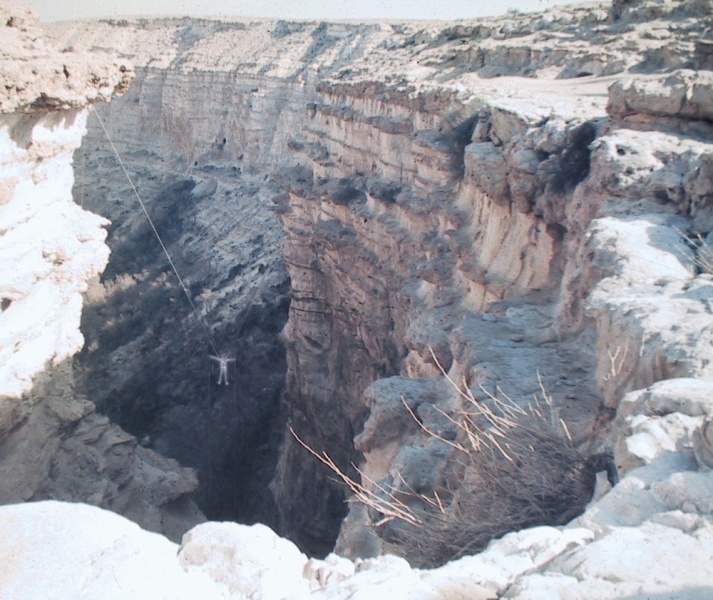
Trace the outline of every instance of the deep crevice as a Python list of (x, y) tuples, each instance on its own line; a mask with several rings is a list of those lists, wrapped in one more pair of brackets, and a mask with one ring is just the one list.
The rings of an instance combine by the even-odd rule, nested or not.
[[(141, 209), (109, 215), (113, 221), (107, 242), (113, 253), (101, 279), (92, 285), (81, 321), (87, 344), (75, 360), (78, 391), (96, 403), (99, 410), (145, 445), (198, 471), (200, 485), (193, 497), (209, 519), (248, 523), (262, 522), (276, 526), (276, 510), (268, 486), (274, 472), (281, 440), (281, 402), (286, 370), (285, 350), (280, 335), (289, 311), (289, 279), (274, 255), (264, 256), (266, 241), (249, 229), (223, 232), (231, 240), (242, 235), (235, 248), (236, 262), (221, 276), (210, 264), (218, 232), (206, 232), (199, 222), (200, 203), (213, 198), (192, 193), (201, 178), (181, 179), (168, 175), (161, 184), (139, 186), (150, 214), (201, 315), (194, 313)], [(214, 353), (211, 345), (235, 358), (229, 372), (229, 385), (219, 385), (216, 364), (208, 357)], [(86, 202), (84, 207), (101, 214), (108, 210), (102, 199)], [(103, 178), (101, 168), (84, 174), (88, 181)]]

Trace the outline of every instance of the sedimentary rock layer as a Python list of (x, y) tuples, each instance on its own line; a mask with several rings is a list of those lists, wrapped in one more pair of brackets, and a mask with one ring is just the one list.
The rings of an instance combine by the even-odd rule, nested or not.
[(86, 502), (127, 514), (147, 528), (176, 536), (203, 518), (188, 496), (198, 484), (194, 472), (137, 445), (136, 439), (95, 413), (95, 405), (75, 389), (71, 358), (85, 343), (79, 326), (84, 297), (89, 281), (102, 272), (108, 261), (109, 249), (105, 243), (108, 220), (81, 208), (72, 198), (74, 151), (81, 145), (91, 104), (126, 90), (133, 70), (123, 62), (58, 50), (46, 41), (32, 14), (23, 8), (0, 7), (1, 37), (0, 71), (4, 84), (0, 97), (0, 361), (0, 498), (2, 504), (49, 498)]
[[(206, 314), (234, 352), (241, 311), (249, 304), (239, 289), (264, 288), (254, 267), (260, 259), (275, 281), (289, 273), (292, 299), (283, 337), (287, 355), (283, 418), (315, 451), (328, 451), (345, 471), (358, 462), (372, 479), (432, 492), (449, 454), (427, 439), (401, 404), (403, 397), (425, 424), (437, 425), (437, 411), (458, 409), (458, 395), (440, 380), (440, 367), (479, 394), (501, 390), (521, 404), (546, 387), (579, 448), (586, 453), (605, 443), (600, 435), (624, 394), (668, 377), (710, 377), (708, 275), (700, 273), (700, 250), (686, 240), (709, 232), (710, 141), (706, 75), (692, 72), (700, 62), (696, 43), (710, 22), (704, 3), (643, 2), (570, 9), (482, 22), (453, 24), (319, 24), (249, 21), (142, 20), (58, 25), (53, 32), (66, 46), (112, 46), (137, 63), (136, 86), (106, 114), (113, 137), (140, 162), (139, 182), (158, 201), (170, 178), (190, 181), (205, 192), (165, 199), (164, 220), (175, 227), (173, 242), (192, 256), (181, 259), (192, 283), (206, 290)], [(285, 437), (272, 487), (280, 529), (311, 552), (327, 552), (344, 514), (344, 490), (291, 436)], [(183, 318), (167, 328), (162, 358), (143, 371), (147, 380), (157, 371), (170, 373), (169, 382), (153, 389), (163, 397), (200, 396), (198, 359), (180, 362), (199, 327)], [(142, 373), (141, 361), (109, 335), (88, 353), (87, 364), (121, 364), (120, 372), (108, 370), (107, 386), (126, 397), (122, 373)], [(230, 274), (244, 235), (244, 225), (261, 230), (263, 258), (246, 260), (250, 280)], [(117, 240), (138, 235), (138, 220), (118, 201), (96, 210), (113, 218)], [(344, 551), (355, 555), (379, 551), (367, 522), (361, 548), (343, 531)], [(158, 411), (166, 424), (199, 414), (185, 401), (183, 411)], [(205, 229), (198, 236), (187, 223), (170, 223), (171, 207)], [(169, 448), (168, 425), (159, 427), (160, 448)], [(212, 240), (209, 275), (205, 276), (205, 239)], [(139, 272), (120, 262), (110, 277)], [(227, 213), (220, 213), (230, 190), (239, 190)], [(148, 282), (159, 281), (153, 264)]]

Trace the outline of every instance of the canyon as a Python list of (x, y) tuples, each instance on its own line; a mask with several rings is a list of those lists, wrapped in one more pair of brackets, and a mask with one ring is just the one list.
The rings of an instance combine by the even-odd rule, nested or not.
[[(25, 33), (49, 37), (62, 92), (3, 99), (6, 138), (13, 141), (2, 182), (30, 180), (33, 197), (20, 196), (24, 184), (2, 183), (4, 208), (30, 205), (37, 218), (57, 223), (56, 206), (72, 215), (57, 234), (23, 270), (23, 281), (3, 281), (3, 385), (0, 424), (2, 503), (64, 499), (111, 509), (183, 545), (151, 538), (156, 557), (174, 556), (207, 597), (245, 593), (260, 597), (349, 597), (393, 585), (395, 597), (524, 598), (559, 593), (579, 598), (643, 597), (643, 593), (705, 598), (713, 585), (711, 568), (690, 569), (710, 547), (711, 385), (713, 323), (709, 234), (713, 227), (713, 90), (710, 1), (622, 1), (460, 23), (321, 23), (177, 18), (112, 20), (52, 24), (42, 33), (26, 14)], [(600, 475), (596, 499), (577, 520), (547, 523), (434, 562), (403, 543), (414, 531), (352, 501), (340, 479), (302, 446), (327, 454), (349, 478), (400, 494), (410, 506), (447, 488), (457, 455), (448, 443), (461, 435), (450, 416), (464, 410), (459, 385), (484, 404), (506, 396), (520, 408), (546, 396), (580, 457), (610, 452), (622, 480), (610, 491)], [(36, 535), (23, 515), (98, 523), (138, 547), (147, 539), (118, 518), (88, 507), (39, 502), (0, 509), (27, 541)], [(32, 293), (45, 294), (46, 281), (57, 282), (68, 311), (28, 323), (10, 313), (32, 314)], [(22, 216), (3, 227), (2, 248), (30, 258), (27, 239), (48, 228)], [(290, 569), (285, 588), (272, 588), (274, 563), (248, 549), (253, 539), (274, 546)], [(86, 76), (76, 88), (103, 89), (104, 105), (84, 90), (78, 99), (65, 90), (86, 55), (107, 71)], [(42, 173), (28, 174), (32, 160), (51, 175), (58, 199), (43, 209)], [(653, 576), (650, 568), (669, 543), (677, 555), (670, 569)], [(229, 385), (220, 385), (213, 355), (230, 356)], [(60, 186), (53, 169), (33, 154), (47, 148), (60, 157)], [(621, 556), (641, 551), (652, 558), (630, 567)], [(298, 547), (257, 526), (197, 522), (265, 523)], [(20, 24), (18, 9), (3, 15), (8, 30)], [(166, 249), (165, 254), (136, 196), (141, 197)], [(246, 556), (243, 572), (220, 556)], [(45, 340), (55, 322), (65, 324), (57, 340)], [(87, 532), (87, 552), (102, 540)], [(75, 237), (83, 246), (62, 247)]]

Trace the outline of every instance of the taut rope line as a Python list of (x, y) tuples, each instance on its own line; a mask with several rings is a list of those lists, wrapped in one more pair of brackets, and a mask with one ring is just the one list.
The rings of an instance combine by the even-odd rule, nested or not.
[[(218, 350), (214, 343), (210, 330), (203, 319), (192, 299), (185, 283), (179, 273), (177, 268), (152, 219), (103, 121), (96, 110), (93, 110), (95, 115), (128, 182), (144, 213), (190, 305), (206, 335), (216, 357), (225, 357)], [(208, 447), (207, 455), (206, 486), (208, 507), (211, 506), (213, 480), (212, 471), (213, 467), (212, 428), (211, 418), (213, 389), (212, 388), (210, 362), (209, 360), (208, 379), (208, 410), (206, 420)], [(239, 334), (255, 301), (258, 288), (254, 288), (250, 295), (248, 305), (237, 326), (237, 335)], [(237, 419), (237, 390), (236, 369), (234, 365), (233, 372), (233, 387), (232, 416), (234, 423)], [(233, 481), (233, 512), (237, 515), (237, 480)], [(233, 460), (237, 466), (237, 441), (233, 440)], [(82, 203), (84, 196), (84, 179), (82, 185)], [(189, 166), (189, 172), (193, 169)]]
[(212, 348), (216, 355), (221, 355), (213, 341), (211, 333), (197, 309), (192, 299), (186, 286), (177, 269), (148, 212), (146, 207), (133, 182), (102, 120), (96, 110), (92, 110), (102, 128), (107, 139), (128, 181), (134, 194), (139, 202), (144, 213), (176, 277), (188, 300), (192, 309), (205, 332)]

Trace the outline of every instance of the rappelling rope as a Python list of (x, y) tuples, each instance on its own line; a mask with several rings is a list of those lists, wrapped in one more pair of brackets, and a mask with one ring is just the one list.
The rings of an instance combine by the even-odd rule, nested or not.
[[(238, 513), (237, 508), (238, 503), (237, 499), (238, 495), (238, 479), (235, 475), (238, 464), (238, 436), (234, 434), (233, 439), (233, 478), (233, 517), (236, 517)], [(237, 365), (235, 361), (233, 364), (233, 391), (232, 414), (231, 413), (233, 427), (237, 428), (238, 424), (237, 417), (237, 386)]]
[[(158, 231), (114, 143), (97, 111), (93, 111), (132, 190), (138, 201), (192, 309), (205, 332), (210, 345), (216, 356), (222, 356), (213, 341), (212, 335), (192, 299), (189, 292)], [(206, 471), (207, 477), (206, 485), (208, 501), (208, 506), (211, 506), (213, 480), (212, 475), (213, 464), (211, 411), (212, 405), (212, 396), (211, 365), (209, 359), (208, 382), (208, 413), (206, 419), (208, 446), (208, 463)], [(237, 334), (239, 334), (255, 301), (257, 288), (254, 288), (250, 296), (250, 300), (237, 328)], [(236, 366), (234, 362), (233, 373), (233, 386), (232, 419), (236, 421), (237, 411), (237, 391)], [(234, 514), (237, 514), (237, 481), (235, 479), (233, 489), (233, 506)], [(237, 441), (233, 448), (233, 458), (237, 466)], [(84, 182), (82, 182), (82, 202), (84, 195)], [(193, 170), (189, 162), (188, 174)]]
[(190, 295), (188, 290), (175, 265), (162, 239), (149, 214), (147, 209), (130, 176), (101, 118), (96, 110), (92, 110), (102, 128), (107, 139), (139, 203), (166, 257), (198, 320), (205, 332), (208, 340), (216, 356), (221, 355), (213, 341), (211, 333), (208, 327), (203, 320)]

